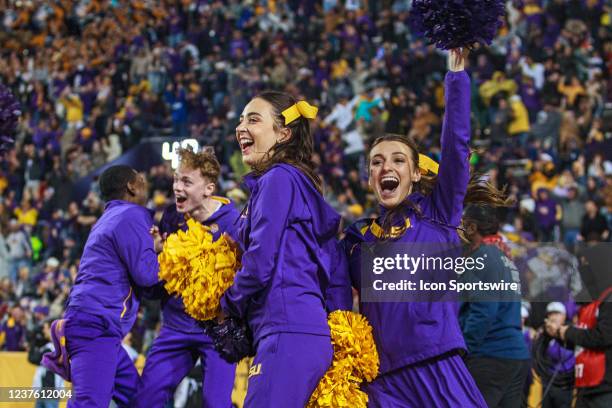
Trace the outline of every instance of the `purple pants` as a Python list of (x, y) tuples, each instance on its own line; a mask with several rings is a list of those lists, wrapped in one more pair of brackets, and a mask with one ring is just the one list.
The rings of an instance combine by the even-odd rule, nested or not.
[(267, 336), (260, 340), (254, 360), (249, 372), (249, 379), (247, 393), (244, 408), (264, 408), (269, 407), (302, 408), (306, 405), (319, 382), (329, 367), (332, 361), (333, 353), (330, 337), (326, 336), (292, 333), (278, 333)]
[(379, 376), (372, 382), (362, 387), (369, 397), (368, 408), (423, 408), (427, 407), (446, 408), (454, 408), (458, 407), (467, 408), (487, 408), (486, 403), (461, 358), (458, 354), (449, 354), (402, 368)]
[(176, 388), (180, 382), (194, 366), (198, 358), (201, 357), (203, 380), (203, 407), (218, 408), (228, 408), (232, 407), (231, 397), (235, 375), (235, 364), (230, 364), (224, 361), (214, 349), (210, 339), (202, 333), (183, 333), (163, 325), (159, 335), (154, 341), (146, 360), (142, 376), (133, 403), (133, 407), (153, 408), (164, 407), (167, 401), (172, 398)]
[(110, 329), (107, 321), (98, 316), (80, 312), (67, 312), (66, 316), (67, 320), (65, 330), (66, 346), (71, 362), (71, 376), (73, 388), (72, 398), (68, 402), (68, 408), (108, 408), (112, 398), (119, 407), (127, 407), (138, 383), (138, 373), (133, 363), (121, 344), (121, 334)]

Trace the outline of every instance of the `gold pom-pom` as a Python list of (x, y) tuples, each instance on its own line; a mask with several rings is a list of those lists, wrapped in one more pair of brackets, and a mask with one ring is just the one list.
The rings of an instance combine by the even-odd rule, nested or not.
[(220, 309), (220, 298), (233, 282), (235, 272), (239, 267), (236, 247), (223, 236), (214, 242), (209, 228), (190, 218), (187, 222), (188, 228), (187, 232), (180, 230), (168, 237), (158, 258), (160, 266), (159, 279), (165, 281), (164, 286), (169, 293), (181, 296), (187, 313), (197, 320), (208, 320), (217, 316)]
[(308, 408), (325, 407), (350, 407), (363, 408), (367, 407), (368, 397), (358, 386), (364, 381), (371, 381), (377, 376), (379, 367), (379, 359), (372, 333), (372, 329), (365, 317), (357, 313), (337, 310), (328, 315), (328, 322), (331, 332), (331, 338), (334, 351), (332, 364), (312, 395), (308, 404)]

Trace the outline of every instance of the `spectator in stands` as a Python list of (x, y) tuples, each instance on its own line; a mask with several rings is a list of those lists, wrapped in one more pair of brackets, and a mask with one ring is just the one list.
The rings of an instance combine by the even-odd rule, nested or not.
[(537, 193), (535, 212), (539, 235), (538, 234), (538, 239), (543, 242), (552, 242), (555, 238), (555, 228), (558, 224), (561, 218), (561, 208), (557, 203), (550, 195), (550, 191), (545, 188), (540, 188)]
[(0, 221), (0, 281), (4, 278), (9, 277), (9, 254), (8, 247), (4, 233), (5, 228)]
[(23, 310), (18, 306), (16, 306), (11, 309), (8, 319), (0, 326), (0, 343), (3, 347), (3, 350), (10, 351), (21, 351), (25, 350), (25, 334), (26, 330), (25, 323), (25, 315)]
[(15, 209), (14, 214), (17, 218), (18, 222), (22, 225), (26, 226), (33, 227), (37, 224), (38, 214), (37, 210), (31, 206), (31, 201), (26, 196), (21, 202), (20, 206)]
[(585, 213), (582, 219), (580, 234), (581, 239), (585, 241), (604, 241), (608, 240), (610, 233), (606, 220), (599, 210), (599, 207), (594, 200), (590, 199), (584, 204)]
[(31, 297), (35, 296), (36, 290), (30, 277), (30, 268), (27, 266), (23, 266), (19, 269), (18, 278), (14, 285), (14, 289), (15, 293), (18, 298)]
[(578, 188), (574, 185), (569, 188), (566, 196), (563, 200), (561, 206), (562, 210), (561, 229), (562, 227), (563, 240), (564, 244), (570, 247), (575, 243), (579, 235), (583, 217), (585, 213), (584, 205), (580, 200), (578, 196)]
[(17, 219), (11, 219), (9, 226), (9, 233), (6, 239), (8, 247), (9, 259), (9, 277), (13, 283), (16, 279), (20, 267), (30, 265), (30, 258), (32, 253), (28, 235), (20, 225)]

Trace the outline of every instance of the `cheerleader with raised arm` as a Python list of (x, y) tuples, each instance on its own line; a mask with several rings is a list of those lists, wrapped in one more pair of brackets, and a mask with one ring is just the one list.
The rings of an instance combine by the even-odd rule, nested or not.
[[(445, 77), (446, 107), (441, 140), (440, 165), (418, 152), (416, 145), (411, 140), (399, 135), (386, 135), (374, 141), (369, 154), (369, 183), (379, 203), (381, 216), (366, 222), (358, 222), (348, 228), (344, 244), (349, 256), (352, 283), (358, 290), (361, 286), (361, 244), (388, 241), (407, 244), (426, 243), (449, 247), (461, 243), (457, 231), (461, 221), (464, 201), (489, 202), (496, 206), (504, 203), (500, 193), (487, 183), (470, 182), (469, 151), (470, 127), (470, 80), (464, 69), (466, 53), (454, 48), (449, 55), (449, 71)], [(365, 387), (370, 407), (487, 407), (485, 402), (461, 357), (466, 348), (458, 320), (458, 302), (365, 302), (361, 301), (360, 311), (372, 325), (380, 359), (380, 375)]]

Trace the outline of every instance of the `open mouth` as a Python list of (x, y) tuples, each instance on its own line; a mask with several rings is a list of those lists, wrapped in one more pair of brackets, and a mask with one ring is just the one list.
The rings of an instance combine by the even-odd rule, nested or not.
[(177, 195), (176, 200), (177, 204), (182, 204), (188, 199), (185, 197), (178, 197)]
[(239, 141), (240, 147), (243, 153), (251, 146), (254, 144), (254, 140), (250, 137), (245, 135), (241, 135), (243, 136), (240, 136)]
[(397, 177), (393, 176), (383, 176), (380, 181), (380, 185), (381, 191), (383, 195), (390, 195), (394, 193), (398, 187), (400, 183), (400, 181)]

